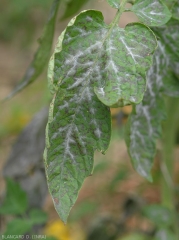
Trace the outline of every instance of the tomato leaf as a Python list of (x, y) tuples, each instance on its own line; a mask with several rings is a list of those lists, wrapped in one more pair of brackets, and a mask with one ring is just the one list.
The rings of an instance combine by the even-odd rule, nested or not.
[(54, 31), (56, 18), (59, 4), (61, 0), (54, 0), (54, 1), (51, 8), (47, 24), (46, 24), (41, 38), (40, 39), (40, 45), (36, 53), (35, 54), (34, 58), (27, 70), (23, 78), (17, 85), (14, 89), (6, 98), (7, 99), (11, 98), (12, 97), (27, 86), (36, 80), (38, 76), (42, 73), (49, 59), (49, 57), (53, 40)]
[(172, 9), (172, 17), (177, 20), (179, 20), (179, 3), (177, 0)]
[(166, 66), (166, 61), (162, 59), (164, 59), (161, 45), (159, 43), (159, 48), (156, 52), (154, 56), (153, 65), (148, 73), (147, 80), (147, 89), (142, 102), (139, 104), (133, 107), (133, 111), (128, 120), (126, 131), (126, 143), (128, 147), (128, 151), (135, 169), (140, 175), (146, 178), (150, 181), (152, 181), (152, 177), (150, 173), (153, 164), (153, 160), (156, 152), (156, 139), (161, 136), (161, 123), (166, 117), (164, 102), (162, 95), (163, 81), (162, 83), (163, 75), (163, 70)]
[[(45, 155), (44, 153), (48, 185), (57, 211), (64, 222), (66, 222), (70, 210), (77, 198), (78, 192), (85, 178), (91, 174), (93, 169), (93, 154), (96, 149), (104, 153), (109, 145), (111, 126), (110, 113), (109, 108), (102, 104), (96, 96), (93, 89), (95, 80), (91, 75), (91, 66), (95, 64), (93, 62), (93, 57), (97, 58), (94, 51), (98, 45), (94, 36), (97, 30), (100, 31), (101, 25), (97, 22), (102, 20), (102, 14), (96, 11), (88, 11), (79, 15), (72, 26), (68, 26), (64, 35), (61, 53), (55, 53), (54, 67), (53, 84), (58, 89), (53, 100), (50, 108), (49, 121), (47, 127), (47, 137)], [(84, 36), (90, 36), (89, 40), (84, 41)], [(89, 25), (86, 30), (86, 19)], [(90, 52), (94, 54), (86, 54)]]
[(95, 87), (95, 92), (99, 99), (101, 101), (106, 105), (112, 107), (120, 107), (134, 103), (136, 104), (142, 101), (143, 96), (146, 88), (146, 72), (150, 67), (152, 63), (152, 55), (157, 47), (157, 43), (154, 35), (152, 31), (142, 24), (138, 23), (131, 23), (126, 26), (125, 29), (122, 29), (117, 26), (114, 27), (111, 33), (111, 37), (103, 43), (103, 48), (101, 53), (101, 57), (102, 61), (98, 63), (101, 76), (97, 77), (103, 81), (98, 83), (99, 87)]
[(153, 29), (155, 33), (159, 38), (161, 43), (165, 46), (166, 55), (165, 58), (167, 58), (169, 63), (170, 67), (179, 78), (179, 38), (179, 36), (178, 31), (179, 33), (179, 21), (175, 20), (176, 19), (171, 19), (166, 25), (160, 28), (155, 28)]
[(134, 5), (132, 6), (131, 11), (133, 11), (138, 17), (140, 21), (149, 26), (159, 26), (163, 25), (168, 22), (172, 15), (171, 13), (165, 4), (160, 0), (136, 0)]

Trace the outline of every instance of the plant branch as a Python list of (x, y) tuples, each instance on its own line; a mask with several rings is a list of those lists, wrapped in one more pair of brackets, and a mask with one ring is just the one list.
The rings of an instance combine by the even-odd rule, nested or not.
[(167, 101), (167, 109), (168, 117), (165, 123), (164, 124), (163, 147), (162, 154), (161, 171), (163, 176), (162, 179), (162, 203), (171, 210), (173, 211), (174, 219), (174, 224), (176, 233), (178, 238), (176, 239), (179, 239), (178, 218), (176, 214), (175, 203), (175, 192), (174, 184), (172, 178), (174, 170), (174, 156), (173, 152), (175, 144), (175, 140), (179, 119), (179, 99), (173, 98), (168, 98)]

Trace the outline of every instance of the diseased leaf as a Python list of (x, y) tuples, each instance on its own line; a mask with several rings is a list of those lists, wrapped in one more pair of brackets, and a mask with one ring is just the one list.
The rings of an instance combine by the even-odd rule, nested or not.
[(118, 9), (119, 9), (120, 5), (120, 1), (118, 0), (107, 0), (107, 1), (111, 7)]
[(128, 151), (135, 169), (140, 175), (146, 178), (150, 181), (153, 181), (150, 173), (153, 163), (153, 159), (155, 155), (156, 151), (156, 139), (160, 137), (161, 133), (161, 123), (166, 117), (164, 102), (162, 95), (163, 81), (162, 83), (163, 75), (163, 71), (166, 66), (166, 62), (162, 52), (162, 47), (159, 43), (159, 48), (156, 52), (154, 56), (153, 66), (151, 68), (148, 73), (147, 80), (147, 90), (141, 103), (133, 107), (133, 111), (128, 120), (126, 131), (126, 143), (128, 147)]
[(145, 206), (142, 210), (143, 214), (155, 224), (156, 226), (166, 228), (172, 226), (173, 222), (173, 213), (167, 208), (161, 205), (158, 205), (154, 204), (156, 205), (151, 205)]
[(77, 13), (85, 3), (86, 3), (90, 0), (67, 0), (65, 4), (66, 4), (66, 9), (61, 19), (65, 19), (70, 17)]
[(170, 67), (175, 73), (179, 78), (179, 75), (179, 36), (178, 31), (179, 33), (179, 21), (175, 20), (176, 19), (171, 19), (166, 25), (160, 28), (155, 29), (155, 28), (153, 29), (155, 33), (159, 38), (161, 42), (165, 47), (166, 54), (167, 54), (166, 58), (168, 59)]
[[(129, 153), (134, 167), (139, 174), (151, 180), (150, 172), (153, 164), (153, 159), (155, 155), (156, 148), (155, 144), (156, 139), (160, 137), (161, 133), (161, 124), (162, 120), (164, 120), (166, 116), (164, 104), (164, 101), (162, 97), (162, 93), (174, 97), (179, 97), (179, 83), (178, 79), (176, 75), (178, 70), (174, 66), (177, 59), (177, 54), (178, 38), (174, 31), (177, 27), (176, 22), (172, 20), (166, 25), (172, 26), (173, 30), (171, 32), (173, 36), (169, 36), (168, 31), (172, 30), (167, 26), (154, 29), (155, 33), (160, 36), (160, 40), (158, 43), (159, 47), (155, 53), (154, 58), (153, 65), (148, 73), (147, 82), (147, 90), (145, 94), (142, 102), (138, 105), (133, 107), (133, 111), (129, 119), (127, 126), (127, 132), (126, 141), (128, 148)], [(171, 42), (167, 40), (167, 35), (171, 40)]]
[(101, 61), (98, 63), (99, 67), (99, 73), (102, 75), (98, 77), (102, 81), (98, 83), (99, 87), (95, 87), (95, 92), (99, 99), (101, 101), (106, 105), (112, 107), (120, 107), (134, 103), (136, 104), (142, 101), (143, 96), (146, 88), (146, 72), (150, 67), (152, 63), (152, 55), (157, 46), (157, 43), (152, 31), (151, 31), (145, 26), (139, 23), (131, 23), (126, 26), (125, 29), (121, 29), (117, 26), (113, 28), (110, 38), (106, 40), (103, 46), (101, 53)]
[(42, 37), (40, 39), (40, 45), (35, 55), (33, 60), (27, 70), (23, 78), (17, 85), (14, 89), (6, 98), (7, 99), (12, 97), (17, 93), (30, 84), (35, 81), (40, 74), (41, 74), (45, 67), (49, 59), (49, 57), (53, 40), (53, 39), (55, 24), (56, 17), (60, 0), (54, 0), (54, 1), (51, 8), (49, 16), (48, 21), (44, 29)]
[[(105, 152), (109, 144), (111, 123), (110, 122), (110, 110), (98, 100), (93, 90), (94, 79), (90, 75), (90, 67), (92, 63), (92, 56), (86, 53), (92, 51), (95, 47), (91, 46), (92, 42), (85, 42), (83, 38), (80, 38), (79, 34), (88, 35), (88, 30), (83, 30), (78, 27), (79, 22), (85, 24), (84, 18), (92, 28), (98, 27), (98, 23), (92, 22), (92, 17), (101, 18), (101, 14), (94, 11), (89, 11), (78, 16), (73, 26), (67, 28), (64, 38), (61, 52), (55, 54), (54, 81), (54, 85), (59, 84), (59, 88), (53, 101), (51, 107), (49, 121), (47, 128), (47, 147), (45, 153), (45, 157), (47, 177), (50, 191), (52, 195), (56, 209), (63, 221), (66, 222), (70, 210), (75, 202), (80, 188), (85, 178), (92, 173), (93, 165), (93, 154), (96, 149)], [(83, 60), (86, 57), (87, 63)], [(73, 47), (71, 41), (75, 43)], [(82, 51), (85, 46), (86, 50)], [(79, 58), (82, 54), (83, 58)]]
[[(73, 25), (68, 26), (63, 36), (61, 37), (62, 45), (57, 51), (54, 56), (54, 73), (51, 72), (51, 78), (50, 83), (56, 92), (50, 107), (49, 118), (46, 134), (46, 149), (44, 154), (48, 184), (57, 211), (64, 222), (66, 222), (70, 210), (77, 198), (78, 192), (85, 178), (91, 174), (93, 167), (93, 154), (96, 149), (102, 152), (105, 152), (109, 144), (111, 128), (109, 108), (99, 101), (94, 92), (94, 87), (98, 88), (106, 84), (103, 80), (108, 81), (117, 76), (116, 69), (120, 69), (121, 75), (117, 80), (117, 86), (121, 88), (121, 93), (116, 92), (117, 95), (112, 104), (117, 102), (123, 97), (122, 101), (129, 103), (131, 101), (135, 102), (137, 99), (130, 99), (131, 95), (137, 94), (142, 95), (145, 90), (145, 72), (151, 64), (151, 56), (157, 45), (155, 37), (149, 29), (140, 23), (127, 25), (127, 30), (120, 29), (118, 26), (109, 26), (104, 23), (102, 14), (97, 11), (89, 10), (77, 16)], [(140, 52), (137, 44), (136, 51), (132, 49), (136, 44), (136, 40), (128, 42), (125, 35), (136, 37), (136, 30), (141, 36), (140, 41), (150, 39), (148, 48), (143, 42), (139, 44), (144, 46)], [(110, 58), (115, 46), (120, 48), (117, 55), (112, 59)], [(142, 52), (147, 57), (140, 59), (137, 54)], [(115, 34), (119, 37), (115, 39), (117, 46), (113, 45), (113, 38)], [(130, 75), (136, 75), (138, 79), (132, 76), (128, 79), (128, 71)], [(129, 82), (126, 85), (126, 77)], [(122, 86), (126, 86), (123, 92)], [(118, 46), (119, 41), (122, 46)], [(135, 86), (137, 81), (139, 86)]]
[(136, 0), (134, 5), (132, 6), (131, 11), (133, 11), (138, 17), (140, 21), (149, 26), (161, 26), (168, 22), (172, 15), (166, 5), (160, 0)]
[(23, 214), (27, 209), (28, 205), (26, 193), (21, 189), (19, 184), (15, 182), (10, 179), (6, 179), (6, 197), (3, 204), (0, 208), (0, 214), (11, 214), (9, 215), (18, 214)]
[(170, 70), (169, 68), (169, 67), (165, 69), (167, 70), (162, 70), (165, 72), (165, 76), (163, 76), (163, 85), (162, 92), (166, 95), (172, 97), (179, 97), (179, 80), (175, 74), (175, 73)]
[[(49, 89), (53, 95), (54, 95), (57, 90), (58, 90), (58, 86), (56, 86), (53, 84), (54, 74), (54, 63), (55, 53), (60, 53), (62, 49), (62, 41), (63, 41), (66, 30), (66, 28), (61, 34), (58, 39), (54, 52), (50, 59), (48, 67), (48, 71), (47, 75), (48, 77), (48, 85)], [(68, 26), (72, 26), (73, 25), (76, 18), (75, 16), (69, 23)]]
[(172, 17), (177, 20), (179, 20), (179, 2), (176, 0), (176, 1), (172, 9)]

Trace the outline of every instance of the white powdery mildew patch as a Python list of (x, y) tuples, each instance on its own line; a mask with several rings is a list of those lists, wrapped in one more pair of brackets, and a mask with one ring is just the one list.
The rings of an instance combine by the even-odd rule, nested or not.
[(90, 87), (88, 86), (86, 86), (82, 94), (82, 99), (87, 99), (89, 103), (92, 101), (92, 97), (93, 95), (91, 91), (90, 92)]
[(75, 164), (76, 164), (75, 156), (74, 155), (71, 151), (71, 149), (70, 144), (73, 143), (74, 145), (75, 141), (72, 136), (73, 127), (72, 126), (74, 125), (70, 125), (70, 127), (68, 124), (69, 128), (67, 131), (66, 136), (64, 143), (64, 148), (65, 150), (63, 160), (63, 165), (64, 163), (64, 162), (67, 156), (69, 156), (72, 160), (74, 165)]
[(101, 130), (98, 128), (97, 128), (94, 133), (96, 133), (94, 134), (98, 137), (96, 138), (100, 138), (102, 134)]
[(161, 4), (157, 3), (159, 2), (154, 2), (150, 4), (145, 7), (144, 6), (146, 5), (145, 1), (141, 1), (141, 3), (137, 4), (137, 14), (141, 16), (143, 15), (144, 16), (152, 20), (154, 19), (148, 15), (153, 15), (164, 16), (164, 15), (161, 11)]
[[(120, 37), (121, 42), (122, 42), (130, 56), (131, 56), (135, 63), (137, 63), (136, 58), (134, 57), (139, 56), (134, 54), (133, 54), (132, 50), (136, 48), (132, 48), (128, 46), (123, 37)], [(141, 57), (140, 55), (139, 57)]]
[(149, 108), (151, 107), (149, 106), (143, 106), (142, 108), (143, 112), (143, 116), (144, 114), (146, 121), (147, 119), (148, 127), (148, 133), (151, 138), (153, 135), (153, 129), (151, 121), (152, 119), (149, 113), (150, 112)]
[(79, 87), (84, 81), (84, 78), (75, 78), (75, 82), (69, 87), (66, 89), (69, 90)]
[[(149, 49), (147, 45), (144, 45), (144, 44), (140, 42), (140, 46), (144, 47), (145, 49)], [(138, 41), (134, 39), (130, 39), (131, 42), (136, 42), (134, 43), (139, 44), (139, 42)], [(131, 31), (130, 33), (135, 33)], [(138, 34), (138, 36), (142, 36), (140, 35)]]
[(59, 106), (58, 105), (58, 110), (61, 110), (69, 107), (69, 103), (66, 101), (64, 101), (64, 104)]
[(99, 89), (98, 87), (98, 93), (104, 97), (105, 95), (104, 88), (100, 87)]
[(92, 22), (94, 20), (89, 16), (87, 16), (86, 19), (87, 22)]
[(113, 42), (115, 42), (111, 39), (109, 39), (107, 43), (108, 45), (106, 49), (106, 51), (108, 55), (108, 59), (109, 59), (105, 68), (104, 71), (107, 71), (112, 68), (116, 75), (119, 71), (119, 70), (117, 66), (113, 60), (112, 56), (114, 55), (117, 50), (117, 48), (115, 47)]

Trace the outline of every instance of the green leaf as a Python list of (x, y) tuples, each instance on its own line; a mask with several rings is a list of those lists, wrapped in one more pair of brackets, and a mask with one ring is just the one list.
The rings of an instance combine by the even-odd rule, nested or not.
[[(66, 28), (61, 34), (58, 39), (57, 44), (56, 44), (54, 52), (50, 59), (48, 67), (48, 71), (47, 75), (48, 79), (48, 85), (49, 89), (53, 95), (54, 95), (57, 90), (58, 90), (58, 86), (54, 85), (53, 80), (54, 82), (54, 63), (55, 55), (56, 53), (60, 53), (62, 49), (62, 44), (66, 30)], [(70, 22), (69, 21), (68, 27), (73, 25), (76, 18), (75, 16)]]
[(118, 0), (107, 0), (107, 1), (111, 7), (118, 9), (119, 9), (120, 5), (120, 1)]
[(82, 7), (83, 5), (89, 1), (90, 0), (67, 0), (66, 3), (67, 1), (66, 5), (66, 9), (61, 19), (65, 19), (70, 17), (77, 13)]
[(131, 11), (133, 11), (138, 17), (140, 21), (149, 26), (161, 26), (168, 22), (172, 15), (171, 13), (165, 4), (160, 0), (136, 0), (134, 5), (132, 6)]
[(6, 196), (3, 204), (0, 208), (0, 213), (3, 214), (22, 214), (26, 212), (28, 205), (26, 193), (22, 190), (19, 184), (15, 182), (10, 179), (6, 179)]
[(12, 97), (17, 93), (30, 84), (36, 80), (38, 76), (42, 73), (49, 59), (49, 57), (53, 40), (54, 31), (56, 18), (57, 13), (60, 0), (54, 0), (54, 1), (51, 8), (47, 24), (46, 24), (41, 38), (40, 39), (40, 45), (35, 55), (33, 60), (27, 70), (23, 78), (17, 85), (14, 89), (6, 98), (7, 99)]
[(142, 213), (156, 225), (156, 226), (166, 228), (172, 226), (173, 220), (173, 215), (171, 211), (166, 207), (159, 205), (147, 205), (149, 206), (145, 206), (142, 211), (144, 212)]
[[(83, 78), (91, 73), (87, 70), (91, 65), (88, 53), (83, 51), (83, 48), (89, 45), (91, 47), (85, 51), (94, 50), (91, 46), (92, 42), (87, 43), (81, 37), (89, 31), (85, 32), (86, 24), (86, 20), (94, 29), (98, 27), (98, 23), (92, 22), (92, 17), (96, 15), (100, 19), (102, 14), (94, 11), (90, 11), (82, 14), (77, 17), (74, 25), (67, 28), (64, 38), (61, 52), (55, 54), (54, 80), (53, 83), (56, 87), (58, 83), (60, 87), (51, 105), (49, 121), (47, 128), (47, 139), (45, 155), (46, 170), (49, 188), (53, 198), (55, 206), (62, 220), (66, 222), (70, 210), (75, 202), (80, 188), (85, 178), (91, 174), (93, 169), (93, 153), (97, 149), (104, 153), (109, 145), (111, 128), (110, 117), (110, 110), (98, 100), (93, 90), (93, 79), (88, 77), (87, 79)], [(78, 22), (84, 23), (84, 30), (78, 28)], [(81, 54), (88, 61), (83, 66), (83, 58), (78, 58)], [(75, 43), (73, 47), (71, 41)], [(82, 35), (80, 38), (80, 31)], [(85, 46), (81, 45), (83, 42)], [(78, 59), (79, 65), (77, 63)]]
[(179, 78), (179, 43), (178, 45), (179, 39), (179, 33), (178, 35), (179, 29), (179, 21), (175, 20), (176, 19), (171, 19), (166, 25), (160, 28), (153, 29), (155, 33), (159, 38), (161, 43), (165, 46), (165, 50), (168, 57), (169, 64), (171, 68)]
[(29, 219), (28, 219), (31, 223), (33, 225), (37, 224), (41, 224), (46, 223), (48, 218), (47, 213), (46, 213), (43, 211), (39, 209), (32, 209), (31, 211), (30, 209), (29, 215)]
[(153, 65), (148, 73), (147, 90), (141, 103), (133, 107), (133, 111), (128, 120), (126, 131), (126, 143), (128, 147), (128, 151), (135, 169), (140, 175), (146, 178), (150, 181), (152, 181), (152, 178), (150, 172), (153, 164), (153, 160), (156, 152), (156, 139), (161, 136), (161, 123), (166, 117), (164, 102), (162, 95), (163, 82), (162, 82), (164, 71), (163, 71), (166, 67), (166, 62), (163, 53), (161, 44), (159, 44), (159, 48), (156, 52), (154, 56)]
[(156, 48), (157, 44), (154, 34), (147, 27), (142, 24), (138, 23), (131, 23), (126, 26), (124, 30), (115, 25), (112, 30), (110, 38), (106, 39), (105, 43), (103, 43), (103, 48), (101, 52), (101, 61), (98, 62), (99, 67), (99, 71), (101, 76), (97, 76), (100, 80), (98, 84), (99, 86), (95, 88), (95, 92), (101, 102), (108, 106), (113, 107), (120, 107), (134, 103), (136, 104), (142, 101), (143, 96), (146, 88), (146, 72), (150, 67), (152, 63), (152, 55)]
[[(145, 88), (145, 72), (151, 64), (151, 54), (155, 50), (157, 43), (154, 35), (148, 28), (141, 24), (131, 24), (127, 26), (127, 30), (120, 29), (117, 25), (108, 26), (104, 22), (101, 12), (89, 10), (77, 16), (73, 25), (67, 27), (63, 37), (62, 46), (59, 48), (60, 52), (55, 53), (54, 67), (54, 71), (51, 75), (52, 78), (50, 82), (53, 89), (58, 89), (51, 104), (46, 134), (46, 149), (44, 155), (46, 166), (46, 170), (49, 188), (53, 198), (56, 209), (63, 221), (66, 222), (70, 210), (77, 198), (78, 192), (85, 178), (91, 174), (93, 167), (93, 154), (96, 149), (104, 153), (109, 145), (111, 128), (109, 108), (102, 104), (94, 93), (94, 86), (96, 86), (96, 93), (98, 88), (105, 84), (103, 80), (107, 81), (112, 78), (116, 78), (116, 69), (121, 69), (121, 75), (117, 80), (117, 84), (122, 93), (115, 92), (112, 104), (118, 102), (122, 97), (126, 99), (120, 101), (127, 103), (131, 101), (135, 102), (137, 99), (127, 99), (135, 94), (143, 95)], [(126, 35), (136, 37), (136, 30), (139, 35), (141, 42), (139, 47), (134, 39), (128, 43)], [(117, 47), (119, 47), (118, 55), (115, 54)], [(145, 41), (150, 44), (148, 48), (145, 44)], [(137, 81), (141, 81), (138, 86), (135, 85)], [(114, 59), (111, 59), (111, 54), (114, 54)], [(126, 78), (130, 81), (126, 85)], [(138, 51), (142, 44), (142, 50)], [(141, 59), (144, 53), (146, 57)], [(123, 85), (126, 88), (122, 90)], [(132, 49), (136, 46), (136, 50)], [(139, 52), (142, 56), (138, 56)], [(116, 42), (116, 47), (113, 41)]]
[[(14, 235), (22, 235), (28, 232), (32, 229), (32, 225), (28, 220), (22, 219), (14, 219), (7, 224), (7, 228), (4, 234), (4, 235), (8, 236), (7, 235), (11, 236)], [(11, 238), (7, 238), (10, 239), (14, 239), (13, 237)]]
[(179, 20), (179, 3), (177, 0), (172, 9), (172, 17), (177, 20)]
[(167, 229), (160, 229), (155, 235), (155, 236), (154, 240), (177, 240), (177, 238), (173, 232), (171, 230)]
[(165, 76), (164, 74), (162, 81), (163, 81), (163, 86), (162, 90), (165, 95), (172, 97), (179, 97), (179, 80), (174, 72), (173, 72), (168, 68), (167, 68), (163, 70), (165, 72)]

